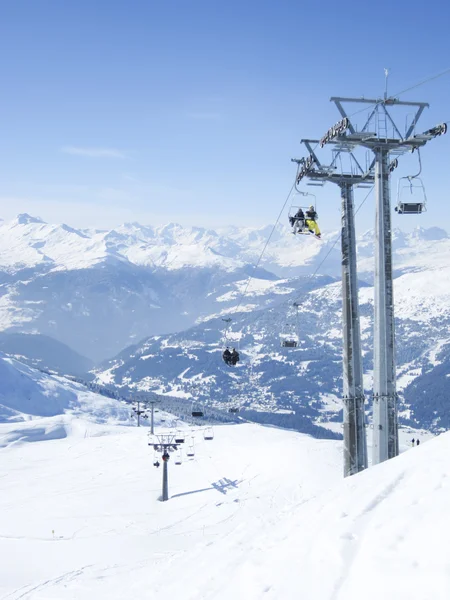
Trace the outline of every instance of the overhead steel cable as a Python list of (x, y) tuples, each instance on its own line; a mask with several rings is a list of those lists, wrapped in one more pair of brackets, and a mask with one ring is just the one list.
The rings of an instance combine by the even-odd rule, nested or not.
[[(311, 275), (308, 276), (312, 278), (316, 276), (323, 265), (340, 239), (342, 234), (339, 234), (334, 241), (324, 257)], [(294, 302), (298, 302), (301, 298), (299, 297), (295, 300), (285, 300), (281, 302), (270, 307), (269, 310), (280, 309), (284, 306), (288, 306), (293, 305)], [(375, 187), (373, 185), (359, 205), (355, 212), (355, 216), (357, 214), (369, 197)], [(256, 317), (245, 324), (246, 328), (247, 327), (255, 323), (265, 315), (265, 310), (261, 309), (260, 313)]]
[[(389, 96), (390, 99), (397, 97), (431, 81), (441, 77), (450, 72), (450, 67), (435, 75), (429, 77), (415, 84), (396, 93)], [(370, 107), (375, 107), (384, 103), (385, 103), (385, 99), (381, 99), (373, 104), (369, 104), (365, 107), (348, 115), (349, 118), (366, 111)]]
[[(252, 266), (254, 271), (257, 269), (263, 257), (272, 236), (276, 228), (288, 202), (291, 197), (292, 192), (295, 186), (295, 180), (292, 185), (281, 209), (269, 235), (261, 252), (257, 262)], [(249, 275), (244, 291), (241, 294), (237, 306), (233, 309), (232, 314), (234, 314), (238, 310), (242, 303), (242, 301), (245, 296), (253, 276)]]

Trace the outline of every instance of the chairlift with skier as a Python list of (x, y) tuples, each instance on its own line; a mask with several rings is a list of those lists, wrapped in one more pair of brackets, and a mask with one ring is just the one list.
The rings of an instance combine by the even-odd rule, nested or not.
[(297, 205), (291, 204), (288, 214), (288, 219), (292, 229), (292, 233), (295, 234), (309, 235), (314, 234), (316, 238), (321, 239), (321, 233), (317, 222), (318, 216), (316, 208), (316, 199), (314, 194), (297, 190), (300, 195), (307, 196), (314, 196), (314, 203), (307, 206)]

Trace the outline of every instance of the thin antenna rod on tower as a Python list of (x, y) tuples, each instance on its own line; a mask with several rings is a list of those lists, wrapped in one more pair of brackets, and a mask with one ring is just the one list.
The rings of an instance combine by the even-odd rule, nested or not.
[(388, 86), (389, 68), (384, 68), (385, 78), (385, 87), (384, 100), (387, 100), (388, 94), (387, 96)]

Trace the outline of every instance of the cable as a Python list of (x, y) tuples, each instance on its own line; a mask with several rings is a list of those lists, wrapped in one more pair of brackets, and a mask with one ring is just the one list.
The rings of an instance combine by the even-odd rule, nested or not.
[[(423, 85), (428, 82), (438, 78), (450, 72), (450, 68), (448, 68), (443, 71), (435, 75), (429, 77), (421, 81), (414, 85), (404, 89), (390, 96), (390, 98), (394, 98)], [(369, 104), (365, 107), (356, 111), (347, 117), (350, 118), (356, 115), (366, 111), (369, 107), (375, 107), (385, 102), (384, 98), (372, 104)]]
[[(295, 180), (291, 187), (282, 207), (279, 213), (275, 223), (268, 237), (261, 253), (256, 264), (252, 266), (255, 271), (258, 267), (266, 250), (271, 238), (280, 219), (285, 209), (287, 203), (291, 196), (293, 190), (295, 186)], [(251, 274), (248, 278), (245, 289), (240, 296), (239, 301), (232, 313), (233, 314), (238, 310), (247, 291), (251, 280), (252, 280), (253, 276)]]
[[(323, 259), (322, 260), (317, 267), (311, 277), (314, 277), (318, 272), (334, 248), (341, 237), (341, 233), (335, 240)], [(370, 189), (368, 193), (359, 205), (357, 209), (354, 214), (356, 215), (362, 207), (366, 201), (373, 190), (374, 188), (374, 184)]]
[(450, 67), (435, 75), (429, 77), (412, 86), (401, 91), (395, 94), (394, 93), (394, 97), (399, 96), (428, 82), (438, 78), (448, 73), (450, 73)]
[[(314, 271), (310, 276), (311, 278), (316, 276), (322, 266), (329, 256), (341, 237), (340, 233), (336, 238), (326, 254)], [(301, 299), (298, 296), (298, 299), (293, 301), (292, 299), (283, 301), (270, 307), (271, 308), (268, 310), (279, 309), (285, 305), (290, 305)], [(356, 216), (372, 192), (375, 186), (373, 185), (370, 189), (365, 197), (361, 202), (356, 210), (354, 214)], [(261, 312), (256, 317), (245, 324), (246, 327), (248, 327), (256, 322), (264, 316), (266, 311), (265, 309), (261, 309)]]

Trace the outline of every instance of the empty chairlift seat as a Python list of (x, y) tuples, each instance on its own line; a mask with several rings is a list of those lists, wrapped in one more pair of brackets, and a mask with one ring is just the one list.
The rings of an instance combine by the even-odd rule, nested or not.
[(424, 210), (424, 203), (412, 203), (400, 202), (395, 209), (399, 214), (421, 214)]
[(405, 177), (399, 179), (397, 191), (397, 205), (394, 210), (399, 214), (421, 214), (426, 211), (426, 203), (427, 201), (425, 189), (422, 180), (416, 176), (414, 177)]
[(281, 344), (282, 347), (290, 348), (294, 348), (298, 346), (298, 342), (294, 339), (282, 339)]
[(204, 409), (202, 405), (198, 402), (193, 401), (191, 409), (191, 413), (192, 417), (203, 417), (204, 415)]
[(182, 432), (177, 432), (174, 440), (176, 444), (181, 444), (185, 442), (185, 438)]
[(204, 434), (204, 440), (206, 441), (210, 441), (214, 439), (214, 433), (212, 428), (210, 427), (209, 427), (205, 429)]

